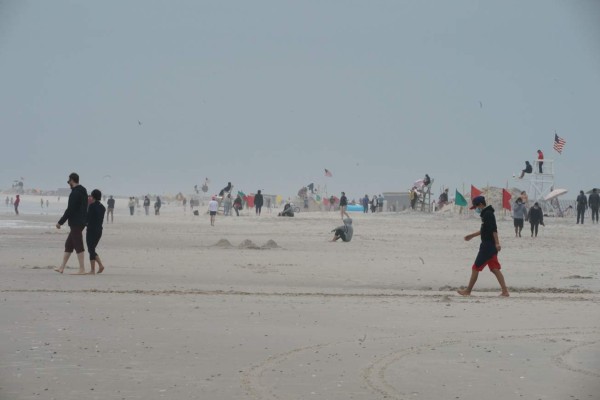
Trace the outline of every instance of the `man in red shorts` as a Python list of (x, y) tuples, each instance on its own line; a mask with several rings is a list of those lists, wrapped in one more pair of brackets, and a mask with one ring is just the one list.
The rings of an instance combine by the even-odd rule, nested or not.
[(60, 267), (54, 270), (62, 274), (72, 252), (76, 251), (79, 263), (79, 271), (75, 274), (85, 274), (84, 263), (84, 249), (82, 232), (86, 225), (88, 201), (87, 189), (79, 184), (79, 176), (75, 173), (70, 173), (68, 183), (71, 188), (71, 193), (69, 197), (67, 209), (62, 217), (55, 226), (59, 230), (63, 224), (68, 221), (70, 232), (65, 243), (65, 251), (63, 257), (63, 261)]
[(493, 208), (491, 205), (487, 206), (484, 196), (477, 196), (472, 201), (472, 207), (469, 209), (474, 209), (476, 213), (480, 214), (482, 222), (480, 230), (464, 237), (467, 242), (478, 236), (482, 237), (479, 252), (472, 267), (472, 274), (467, 289), (462, 289), (457, 292), (463, 296), (469, 296), (478, 278), (478, 274), (487, 266), (496, 277), (501, 287), (502, 291), (501, 296), (509, 297), (509, 293), (505, 283), (503, 275), (500, 270), (501, 266), (498, 260), (497, 255), (501, 248), (497, 231), (497, 226)]

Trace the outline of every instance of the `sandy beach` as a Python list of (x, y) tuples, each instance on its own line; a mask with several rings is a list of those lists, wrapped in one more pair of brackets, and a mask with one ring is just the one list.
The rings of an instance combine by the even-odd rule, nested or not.
[(11, 214), (9, 207), (0, 213), (0, 319), (0, 399), (446, 399), (600, 399), (600, 275), (598, 271), (598, 225), (575, 225), (574, 220), (548, 218), (537, 239), (530, 238), (526, 229), (522, 238), (515, 238), (511, 218), (496, 212), (503, 249), (499, 256), (512, 297), (500, 299), (496, 279), (487, 270), (481, 274), (472, 297), (460, 297), (455, 290), (467, 283), (479, 241), (464, 242), (463, 236), (479, 229), (479, 219), (446, 213), (424, 214), (413, 212), (371, 214), (353, 213), (355, 233), (351, 243), (330, 243), (330, 230), (341, 223), (338, 212), (299, 213), (295, 218), (278, 218), (275, 211), (258, 217), (244, 210), (242, 217), (218, 217), (212, 228), (206, 215), (195, 216), (174, 205), (165, 206), (161, 216), (127, 215), (125, 207), (117, 208), (114, 224), (104, 224), (104, 235), (97, 250), (107, 267), (103, 275), (69, 276), (77, 267), (73, 256), (64, 275), (52, 271), (60, 262), (68, 227), (56, 230), (59, 206), (47, 213)]

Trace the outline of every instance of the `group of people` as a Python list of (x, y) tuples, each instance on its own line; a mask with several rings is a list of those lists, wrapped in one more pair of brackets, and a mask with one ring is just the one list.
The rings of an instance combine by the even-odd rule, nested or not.
[(531, 226), (531, 237), (537, 237), (539, 228), (539, 225), (544, 226), (543, 216), (543, 212), (538, 202), (535, 202), (533, 206), (529, 210), (527, 207), (527, 196), (525, 192), (522, 192), (520, 197), (517, 198), (512, 208), (512, 213), (515, 232), (515, 237), (521, 237), (521, 233), (524, 226), (524, 221), (529, 221)]
[(585, 213), (589, 207), (591, 210), (592, 223), (598, 223), (598, 219), (600, 207), (600, 194), (598, 193), (595, 187), (587, 199), (583, 190), (581, 190), (576, 200), (577, 220), (577, 224), (584, 224), (584, 219)]
[(366, 194), (361, 200), (363, 208), (363, 213), (368, 213), (370, 208), (371, 213), (382, 212), (384, 203), (384, 198), (381, 194), (377, 195), (373, 195), (371, 199), (368, 198), (370, 197)]
[[(71, 189), (67, 207), (63, 215), (55, 226), (59, 230), (66, 221), (70, 227), (70, 231), (65, 242), (65, 247), (61, 266), (55, 269), (56, 272), (63, 273), (67, 263), (74, 250), (76, 252), (79, 264), (79, 271), (75, 274), (79, 275), (88, 274), (95, 274), (96, 263), (98, 263), (98, 273), (102, 273), (105, 268), (99, 256), (96, 252), (96, 248), (102, 235), (104, 217), (106, 210), (101, 201), (102, 195), (99, 189), (94, 189), (91, 193), (92, 202), (88, 202), (88, 196), (86, 188), (79, 184), (79, 175), (76, 173), (70, 173), (67, 184), (68, 183)], [(84, 265), (84, 256), (83, 231), (86, 227), (86, 242), (88, 249), (91, 268), (90, 272), (86, 273)]]
[[(537, 151), (537, 159), (538, 169), (539, 175), (543, 173), (544, 156), (543, 152), (539, 149)], [(533, 167), (530, 163), (529, 161), (525, 161), (525, 167), (521, 172), (521, 176), (520, 174), (519, 179), (523, 179), (524, 176), (533, 172)]]

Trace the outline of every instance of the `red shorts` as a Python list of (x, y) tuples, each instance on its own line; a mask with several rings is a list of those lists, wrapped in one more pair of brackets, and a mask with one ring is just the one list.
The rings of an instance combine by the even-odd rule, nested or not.
[(487, 265), (492, 271), (492, 269), (496, 269), (500, 270), (501, 266), (498, 260), (497, 255), (493, 255), (493, 256), (482, 264), (482, 265), (478, 266), (475, 264), (473, 264), (472, 268), (473, 270), (482, 271)]

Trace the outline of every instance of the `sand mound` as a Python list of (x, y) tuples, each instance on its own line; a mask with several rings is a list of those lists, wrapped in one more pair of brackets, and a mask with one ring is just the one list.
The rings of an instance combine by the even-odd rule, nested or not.
[(220, 239), (217, 243), (213, 245), (214, 247), (225, 248), (229, 248), (233, 247), (231, 243), (226, 239)]
[(255, 244), (255, 243), (248, 239), (245, 239), (238, 247), (241, 249), (259, 249), (260, 247)]
[(269, 249), (280, 248), (280, 246), (273, 240), (269, 240), (260, 248), (265, 249)]

